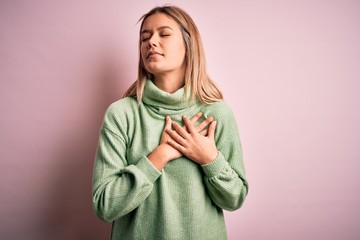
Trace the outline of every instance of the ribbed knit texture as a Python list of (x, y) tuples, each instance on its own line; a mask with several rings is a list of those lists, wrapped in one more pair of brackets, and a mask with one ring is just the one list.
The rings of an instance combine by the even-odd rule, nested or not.
[[(111, 239), (148, 240), (218, 240), (227, 239), (223, 213), (222, 209), (233, 211), (240, 208), (247, 194), (248, 187), (243, 164), (241, 147), (239, 139), (237, 125), (231, 110), (223, 101), (207, 105), (197, 102), (191, 104), (183, 98), (184, 88), (172, 94), (167, 93), (157, 88), (149, 79), (145, 85), (142, 103), (138, 104), (134, 98), (128, 97), (120, 100), (110, 105), (106, 112), (100, 134), (94, 167), (93, 182), (93, 206), (96, 214), (105, 221), (112, 222), (112, 228)], [(213, 116), (217, 122), (215, 140), (219, 155), (211, 163), (200, 166), (186, 157), (182, 157), (169, 162), (160, 173), (146, 157), (159, 145), (166, 114), (182, 125), (182, 116), (186, 114), (190, 118), (198, 112), (205, 113), (200, 122), (206, 117)]]

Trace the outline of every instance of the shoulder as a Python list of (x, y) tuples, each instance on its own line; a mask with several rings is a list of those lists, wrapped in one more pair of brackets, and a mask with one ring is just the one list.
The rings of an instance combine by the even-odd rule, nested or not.
[(220, 102), (215, 102), (211, 104), (207, 105), (205, 105), (205, 112), (209, 117), (213, 117), (218, 121), (230, 121), (234, 120), (234, 115), (232, 110), (230, 106), (224, 101), (218, 101)]
[(106, 111), (106, 114), (110, 114), (111, 115), (120, 113), (124, 113), (134, 108), (135, 107), (137, 107), (137, 102), (135, 98), (131, 97), (127, 97), (118, 100), (114, 102), (109, 105)]
[(131, 97), (127, 97), (116, 101), (110, 104), (107, 109), (105, 113), (103, 124), (104, 127), (111, 129), (115, 127), (116, 128), (120, 128), (125, 124), (126, 124), (128, 119), (133, 115), (136, 110), (137, 112), (138, 104), (135, 98)]
[(237, 124), (235, 117), (231, 108), (227, 103), (223, 101), (219, 101), (208, 105), (202, 105), (201, 109), (204, 114), (204, 117), (213, 117), (216, 122), (217, 122), (216, 126), (215, 135), (215, 140), (217, 148), (221, 151), (223, 150), (225, 146), (229, 145), (233, 145), (234, 143), (239, 142), (239, 134)]
[[(231, 138), (231, 136), (237, 135), (238, 133), (237, 121), (230, 106), (225, 102), (223, 101), (219, 101), (205, 106), (204, 111), (205, 118), (206, 117), (213, 117), (217, 124), (216, 128), (218, 139), (220, 136), (221, 140), (226, 142), (226, 139)], [(218, 144), (220, 144), (221, 145), (219, 141)]]

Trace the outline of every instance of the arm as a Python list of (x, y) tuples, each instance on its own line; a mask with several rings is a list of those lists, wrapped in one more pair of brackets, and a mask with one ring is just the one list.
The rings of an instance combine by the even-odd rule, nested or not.
[(101, 129), (95, 161), (93, 179), (93, 206), (96, 214), (103, 220), (110, 222), (132, 211), (140, 205), (147, 197), (151, 193), (154, 183), (161, 174), (144, 156), (139, 160), (136, 165), (128, 165), (125, 158), (126, 144), (124, 138), (116, 134), (105, 127)]
[[(136, 208), (146, 199), (153, 189), (154, 183), (161, 174), (161, 170), (165, 165), (169, 161), (182, 156), (183, 155), (166, 143), (167, 135), (163, 130), (160, 145), (147, 157), (143, 156), (135, 165), (128, 165), (126, 158), (126, 135), (124, 130), (125, 126), (112, 112), (110, 107), (105, 116), (104, 122), (101, 131), (95, 160), (93, 180), (93, 206), (96, 214), (104, 220), (110, 222), (132, 211)], [(208, 125), (213, 119), (208, 118), (195, 127), (200, 131)], [(167, 117), (164, 129), (171, 128), (171, 118)], [(190, 120), (194, 123), (201, 117), (201, 113), (198, 113)]]
[(184, 119), (185, 124), (190, 131), (189, 133), (185, 132), (175, 123), (174, 126), (174, 131), (167, 131), (171, 138), (168, 142), (175, 148), (192, 160), (200, 164), (205, 174), (205, 184), (208, 190), (209, 195), (214, 202), (220, 207), (227, 210), (236, 210), (241, 206), (247, 194), (248, 186), (243, 165), (242, 152), (236, 124), (231, 112), (227, 112), (230, 114), (223, 115), (222, 123), (219, 127), (216, 137), (217, 141), (217, 147), (215, 143), (214, 135), (216, 124), (215, 120), (210, 126), (207, 136), (201, 136), (195, 132), (191, 131), (192, 125), (185, 116)]
[(240, 208), (248, 192), (248, 183), (246, 178), (241, 145), (236, 122), (230, 108), (228, 111), (224, 111), (220, 122), (220, 119), (217, 127), (216, 142), (218, 153), (217, 157), (210, 163), (201, 165), (205, 175), (204, 177), (206, 186), (209, 194), (213, 201), (220, 207), (227, 210), (232, 211)]
[(206, 187), (211, 198), (219, 207), (231, 211), (235, 210), (241, 207), (242, 203), (243, 203), (248, 192), (248, 183), (246, 179), (244, 169), (241, 148), (237, 139), (233, 139), (223, 146), (219, 147), (219, 151), (217, 156), (211, 163), (202, 165), (201, 166), (205, 174), (204, 178)]

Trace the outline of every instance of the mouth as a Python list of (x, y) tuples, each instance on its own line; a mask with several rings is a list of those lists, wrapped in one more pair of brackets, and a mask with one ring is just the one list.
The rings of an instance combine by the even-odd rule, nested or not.
[(147, 55), (147, 59), (152, 56), (154, 55), (158, 55), (163, 56), (165, 55), (155, 51), (150, 51)]

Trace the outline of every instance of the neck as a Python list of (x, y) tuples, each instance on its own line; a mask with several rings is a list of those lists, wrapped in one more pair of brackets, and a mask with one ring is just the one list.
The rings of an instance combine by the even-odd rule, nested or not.
[(184, 76), (184, 72), (180, 71), (182, 72), (176, 73), (173, 72), (169, 73), (165, 73), (154, 75), (154, 79), (153, 81), (156, 86), (160, 89), (164, 91), (169, 93), (173, 93), (184, 86), (185, 82)]

